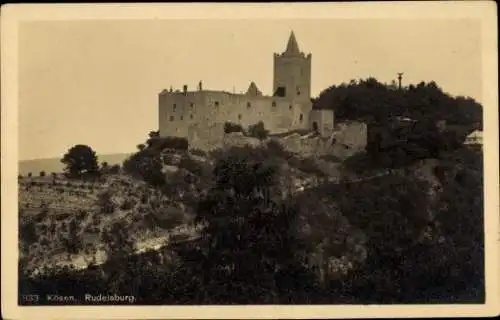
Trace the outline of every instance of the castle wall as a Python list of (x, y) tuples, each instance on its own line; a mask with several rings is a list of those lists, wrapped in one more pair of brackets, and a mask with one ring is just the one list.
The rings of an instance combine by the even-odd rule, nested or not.
[(189, 125), (188, 129), (188, 133), (189, 149), (200, 149), (206, 151), (210, 151), (221, 147), (221, 143), (224, 137), (224, 126), (222, 123), (206, 122), (200, 122)]
[(165, 93), (160, 95), (159, 123), (161, 136), (173, 136), (190, 137), (189, 126), (198, 125), (200, 129), (196, 129), (196, 132), (209, 128), (202, 123), (224, 123), (228, 121), (239, 124), (244, 128), (262, 121), (271, 133), (278, 133), (296, 129), (309, 129), (309, 118), (313, 103), (309, 102), (296, 103), (298, 102), (283, 97), (253, 96), (241, 94), (234, 94), (218, 91), (197, 91), (199, 92), (175, 93)]
[(188, 127), (191, 125), (205, 120), (204, 116), (206, 111), (204, 96), (198, 92), (189, 92), (185, 93), (179, 92), (164, 92), (159, 95), (159, 128), (161, 136), (169, 136), (188, 137)]
[(328, 137), (332, 135), (334, 131), (334, 111), (330, 109), (315, 109), (311, 111), (310, 120), (310, 128), (315, 130), (316, 126), (320, 135), (324, 137)]

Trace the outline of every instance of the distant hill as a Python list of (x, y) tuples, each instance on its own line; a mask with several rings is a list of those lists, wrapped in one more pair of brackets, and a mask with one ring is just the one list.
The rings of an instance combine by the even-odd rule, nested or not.
[[(41, 159), (27, 160), (19, 161), (19, 174), (24, 175), (28, 174), (30, 172), (34, 175), (38, 175), (40, 171), (44, 171), (48, 173), (55, 172), (62, 172), (65, 166), (60, 162), (60, 158), (47, 158), (45, 159)], [(123, 162), (131, 153), (120, 153), (118, 154), (114, 154), (98, 155), (98, 159), (99, 163), (106, 162), (110, 165), (119, 164), (121, 165)]]

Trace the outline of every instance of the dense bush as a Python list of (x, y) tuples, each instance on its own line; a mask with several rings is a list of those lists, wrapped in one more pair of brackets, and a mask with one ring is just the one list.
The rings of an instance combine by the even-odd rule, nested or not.
[(98, 199), (100, 208), (102, 213), (109, 214), (114, 212), (116, 208), (116, 207), (111, 198), (111, 194), (109, 191), (105, 191), (100, 194)]
[(158, 137), (153, 137), (148, 139), (147, 144), (150, 147), (148, 148), (158, 151), (169, 149), (187, 151), (189, 146), (188, 139), (181, 137), (162, 137), (156, 136)]
[(124, 171), (132, 176), (136, 178), (141, 179), (152, 185), (157, 186), (165, 184), (165, 176), (162, 171), (163, 166), (161, 161), (160, 154), (149, 149), (145, 149), (134, 154), (124, 161), (123, 166)]
[(446, 93), (434, 82), (422, 82), (417, 85), (405, 86), (400, 90), (390, 85), (385, 85), (372, 78), (368, 78), (332, 86), (324, 90), (314, 102), (314, 108), (335, 108), (335, 118), (339, 120), (351, 120), (370, 121), (385, 119), (395, 116), (403, 116), (418, 120), (426, 119), (434, 121), (445, 120), (450, 124), (456, 124), (482, 127), (482, 106), (473, 99), (466, 97), (453, 97)]
[(185, 169), (191, 173), (197, 176), (201, 176), (202, 175), (203, 165), (197, 161), (187, 156), (184, 157), (183, 156), (177, 166), (180, 168)]
[(111, 166), (109, 170), (109, 173), (116, 174), (120, 172), (121, 168), (119, 164), (114, 164), (116, 165)]
[(231, 122), (225, 122), (224, 125), (224, 133), (229, 134), (229, 133), (238, 132), (245, 132), (240, 124), (236, 124)]
[(264, 140), (268, 137), (269, 133), (270, 132), (266, 129), (265, 128), (264, 123), (261, 121), (257, 122), (259, 123), (249, 126), (248, 131), (248, 135), (252, 137), (254, 137), (260, 140)]
[(195, 149), (190, 149), (190, 153), (194, 155), (202, 157), (206, 157), (207, 155), (208, 154), (204, 151), (203, 150), (194, 148)]

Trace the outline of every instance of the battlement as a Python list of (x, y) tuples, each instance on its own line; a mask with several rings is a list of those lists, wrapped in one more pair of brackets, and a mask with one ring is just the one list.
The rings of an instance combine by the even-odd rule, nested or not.
[(274, 53), (274, 58), (298, 58), (306, 60), (310, 60), (312, 59), (312, 55), (311, 53), (307, 53), (301, 52), (291, 55), (289, 53), (285, 52), (281, 53)]

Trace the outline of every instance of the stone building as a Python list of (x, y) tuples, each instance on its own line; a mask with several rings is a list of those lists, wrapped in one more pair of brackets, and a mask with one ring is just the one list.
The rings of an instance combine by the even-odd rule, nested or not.
[(315, 130), (323, 136), (330, 136), (334, 129), (334, 110), (313, 110), (311, 99), (311, 54), (306, 54), (300, 51), (295, 35), (292, 30), (284, 53), (274, 53), (273, 95), (269, 96), (263, 95), (255, 83), (251, 82), (246, 93), (238, 94), (222, 91), (205, 90), (199, 82), (198, 89), (190, 92), (185, 84), (182, 90), (163, 90), (159, 95), (159, 128), (160, 136), (168, 136), (187, 137), (191, 147), (209, 149), (217, 146), (224, 136), (223, 128), (226, 121), (239, 124), (244, 128), (262, 121), (271, 133), (281, 133), (299, 129), (306, 130)]

